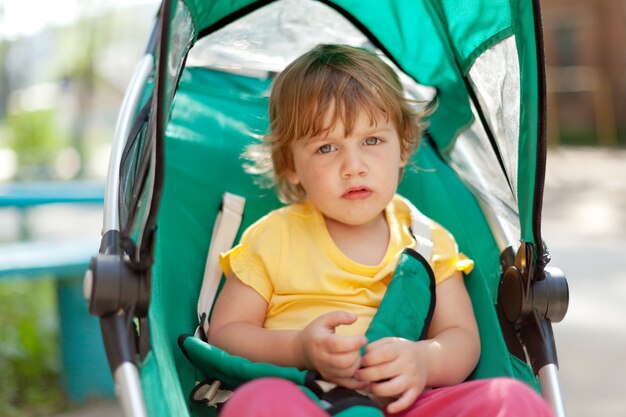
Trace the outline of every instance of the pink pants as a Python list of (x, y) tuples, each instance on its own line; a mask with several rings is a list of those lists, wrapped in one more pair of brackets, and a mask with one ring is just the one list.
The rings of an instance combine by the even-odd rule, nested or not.
[[(537, 393), (521, 382), (507, 378), (495, 378), (467, 382), (454, 386), (431, 390), (421, 395), (412, 406), (399, 413), (385, 416), (402, 417), (553, 417), (552, 411)], [(220, 417), (328, 417), (328, 414), (308, 397), (292, 382), (275, 378), (263, 378), (245, 384), (236, 391), (220, 413)]]

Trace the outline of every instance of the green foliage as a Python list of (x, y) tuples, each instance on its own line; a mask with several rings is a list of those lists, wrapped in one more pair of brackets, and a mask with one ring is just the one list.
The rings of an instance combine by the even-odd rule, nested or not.
[[(9, 114), (6, 121), (6, 127), (11, 133), (7, 141), (7, 145), (16, 151), (20, 167), (48, 167), (52, 166), (57, 153), (62, 146), (64, 142), (58, 133), (55, 118), (55, 110), (45, 109), (47, 110), (39, 110)], [(32, 172), (30, 174), (26, 170), (27, 176), (33, 176), (37, 174)]]
[(8, 417), (26, 417), (44, 415), (60, 411), (68, 407), (69, 403), (65, 397), (61, 385), (61, 367), (58, 337), (59, 333), (54, 282), (48, 280), (39, 280), (34, 282), (14, 281), (0, 283), (0, 360), (0, 415)]

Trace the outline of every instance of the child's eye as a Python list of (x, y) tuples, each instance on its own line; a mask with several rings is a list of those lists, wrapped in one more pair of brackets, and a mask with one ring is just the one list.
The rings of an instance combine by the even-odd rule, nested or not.
[(334, 145), (329, 144), (325, 144), (325, 145), (320, 146), (317, 151), (319, 153), (324, 154), (329, 153), (335, 150), (336, 149)]
[(369, 146), (378, 144), (382, 141), (379, 138), (375, 137), (368, 137), (364, 140), (364, 144)]

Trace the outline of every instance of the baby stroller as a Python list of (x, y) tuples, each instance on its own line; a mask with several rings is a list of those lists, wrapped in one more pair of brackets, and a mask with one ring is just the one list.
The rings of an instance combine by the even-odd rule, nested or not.
[(195, 310), (203, 280), (211, 238), (224, 192), (244, 196), (247, 201), (239, 232), (279, 204), (272, 190), (261, 189), (243, 169), (239, 156), (244, 146), (267, 130), (267, 99), (272, 77), (291, 60), (318, 43), (346, 43), (374, 50), (396, 67), (410, 96), (438, 103), (414, 160), (416, 168), (405, 173), (399, 192), (454, 234), (461, 250), (477, 263), (466, 281), (480, 328), (483, 354), (471, 378), (506, 376), (517, 378), (540, 390), (558, 416), (565, 416), (558, 382), (557, 359), (551, 323), (561, 321), (568, 307), (567, 282), (558, 269), (547, 267), (549, 254), (541, 236), (541, 211), (546, 158), (544, 61), (538, 1), (505, 0), (428, 1), (266, 0), (163, 0), (144, 58), (139, 62), (120, 111), (107, 181), (102, 244), (85, 277), (85, 290), (90, 302), (90, 313), (99, 317), (109, 362), (126, 416), (181, 416), (216, 415), (216, 409), (195, 405), (188, 399), (199, 373), (177, 347), (177, 337), (196, 328), (199, 318)]

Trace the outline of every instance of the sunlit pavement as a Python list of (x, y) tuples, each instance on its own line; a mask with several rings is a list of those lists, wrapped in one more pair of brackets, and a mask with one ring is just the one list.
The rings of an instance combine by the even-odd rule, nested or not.
[(568, 279), (570, 290), (569, 310), (563, 322), (554, 325), (561, 372), (560, 376), (567, 414), (571, 417), (601, 416), (606, 417), (622, 417), (626, 415), (626, 326), (624, 322), (626, 312), (626, 151), (587, 149), (549, 151), (543, 218), (543, 234), (554, 259), (549, 265), (561, 268)]
[(62, 414), (56, 414), (52, 417), (124, 417), (120, 405), (114, 400), (96, 400), (94, 401), (90, 401), (80, 407)]
[[(626, 413), (626, 328), (624, 321), (626, 313), (626, 150), (602, 150), (586, 148), (549, 150), (542, 230), (553, 259), (549, 266), (558, 267), (564, 271), (570, 287), (570, 304), (568, 313), (563, 322), (554, 325), (560, 364), (560, 376), (566, 411), (569, 417), (623, 417)], [(120, 408), (115, 402), (98, 402), (56, 417), (122, 417)]]

